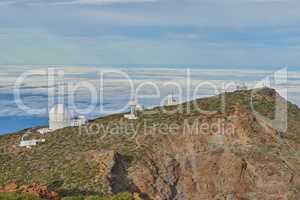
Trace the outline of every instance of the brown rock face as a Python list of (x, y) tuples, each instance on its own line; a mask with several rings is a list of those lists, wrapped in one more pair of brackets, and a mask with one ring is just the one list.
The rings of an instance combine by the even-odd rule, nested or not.
[(50, 191), (49, 190), (47, 186), (43, 186), (35, 183), (31, 185), (27, 186), (25, 185), (20, 187), (15, 183), (11, 183), (7, 185), (4, 188), (0, 189), (0, 192), (17, 192), (28, 193), (34, 196), (45, 199), (50, 200), (60, 200), (60, 198), (58, 194), (56, 192)]
[(4, 187), (4, 190), (8, 192), (12, 192), (16, 191), (18, 187), (16, 183), (12, 183), (7, 185)]
[[(142, 161), (132, 168), (130, 176), (135, 184), (139, 189), (141, 195), (144, 199), (165, 200), (253, 200), (259, 199), (270, 200), (293, 200), (300, 199), (300, 190), (299, 165), (295, 165), (295, 153), (286, 154), (291, 150), (288, 146), (282, 144), (283, 141), (276, 135), (276, 131), (265, 127), (256, 121), (255, 117), (241, 108), (236, 108), (234, 112), (226, 118), (231, 122), (234, 127), (235, 133), (229, 132), (225, 128), (220, 134), (190, 135), (186, 135), (164, 136), (157, 148), (147, 152)], [(213, 121), (216, 121), (220, 116), (215, 116)]]
[(46, 199), (51, 200), (58, 200), (60, 199), (57, 193), (48, 190), (47, 186), (44, 186), (37, 184), (34, 183), (34, 184), (27, 186), (21, 186), (19, 189), (20, 193), (21, 192), (32, 194), (32, 195), (37, 197)]
[(3, 188), (0, 188), (0, 192), (13, 192), (17, 191), (18, 187), (16, 183), (11, 183), (7, 185)]

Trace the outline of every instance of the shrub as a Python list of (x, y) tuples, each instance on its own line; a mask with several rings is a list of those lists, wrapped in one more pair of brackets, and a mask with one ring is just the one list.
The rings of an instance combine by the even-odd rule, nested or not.
[(112, 197), (111, 200), (134, 200), (133, 196), (131, 194), (124, 192), (126, 193), (120, 193)]
[(133, 196), (131, 194), (124, 192), (125, 193), (120, 193), (113, 196), (91, 196), (86, 198), (85, 200), (134, 200)]
[(0, 193), (0, 200), (40, 200), (42, 199), (33, 196), (29, 194), (23, 193), (10, 192), (8, 193)]
[(61, 199), (63, 200), (84, 200), (84, 198), (80, 196), (75, 196), (73, 197), (65, 197)]
[(84, 200), (109, 200), (112, 198), (107, 197), (95, 196), (91, 196), (89, 197), (88, 197)]

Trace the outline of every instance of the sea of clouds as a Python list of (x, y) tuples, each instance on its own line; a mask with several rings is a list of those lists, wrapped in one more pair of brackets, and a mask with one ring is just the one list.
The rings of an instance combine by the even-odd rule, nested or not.
[[(235, 89), (235, 84), (245, 83), (250, 88), (255, 87), (259, 81), (273, 75), (276, 70), (254, 69), (232, 69), (204, 68), (198, 69), (185, 67), (179, 68), (142, 68), (134, 67), (130, 68), (92, 67), (66, 67), (60, 66), (50, 67), (53, 69), (63, 71), (63, 78), (53, 84), (49, 84), (49, 79), (46, 73), (48, 68), (44, 66), (2, 66), (0, 74), (0, 117), (25, 116), (30, 116), (47, 117), (49, 109), (56, 103), (56, 101), (49, 103), (49, 98), (63, 100), (68, 106), (73, 116), (80, 114), (77, 110), (83, 110), (92, 105), (93, 109), (84, 114), (91, 118), (111, 113), (127, 111), (128, 107), (128, 102), (137, 96), (139, 103), (146, 107), (151, 107), (160, 105), (166, 96), (173, 93), (176, 98), (181, 101), (186, 101), (192, 99), (214, 95), (219, 93), (218, 89), (225, 85), (231, 85), (226, 89), (230, 91)], [(300, 71), (288, 71), (288, 80), (287, 85), (288, 93), (287, 100), (300, 105)], [(75, 91), (69, 90), (67, 86), (75, 87), (83, 84), (92, 86), (97, 90), (92, 94), (84, 87), (77, 87)], [(64, 93), (59, 97), (50, 95), (58, 95), (49, 93), (49, 89), (55, 89), (61, 86), (64, 88)], [(16, 88), (19, 90), (22, 102), (27, 108), (26, 110), (17, 104), (16, 97)], [(31, 76), (26, 78), (16, 87), (16, 82), (25, 72), (32, 72)], [(35, 113), (29, 112), (32, 110), (41, 110)], [(73, 103), (69, 103), (70, 97)], [(102, 98), (99, 96), (102, 91)], [(132, 82), (133, 88), (130, 87)], [(158, 93), (156, 89), (160, 89)], [(101, 73), (103, 76), (101, 80)]]

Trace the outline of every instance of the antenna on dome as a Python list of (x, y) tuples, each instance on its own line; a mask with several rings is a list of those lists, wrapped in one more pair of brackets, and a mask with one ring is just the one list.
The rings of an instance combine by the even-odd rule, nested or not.
[(137, 116), (138, 112), (141, 112), (145, 109), (139, 104), (138, 104), (136, 100), (135, 101), (131, 101), (129, 102), (130, 112), (129, 114), (125, 114), (124, 117), (125, 118), (131, 120), (135, 120), (139, 118)]
[(166, 105), (169, 106), (175, 105), (178, 104), (178, 103), (174, 96), (174, 90), (172, 90), (171, 94), (169, 94), (166, 98)]

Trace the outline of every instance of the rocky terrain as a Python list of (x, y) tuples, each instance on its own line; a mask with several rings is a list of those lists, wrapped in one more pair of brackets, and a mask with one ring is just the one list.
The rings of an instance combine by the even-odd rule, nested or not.
[[(52, 133), (45, 136), (46, 142), (30, 149), (17, 147), (23, 132), (0, 137), (0, 185), (4, 186), (10, 183), (15, 183), (19, 185), (31, 185), (35, 183), (47, 186), (47, 191), (54, 191), (61, 197), (89, 196), (93, 195), (104, 196), (128, 192), (134, 199), (165, 200), (294, 200), (300, 199), (300, 112), (299, 108), (281, 97), (272, 89), (264, 88), (258, 91), (249, 90), (226, 93), (213, 97), (201, 99), (174, 106), (150, 109), (139, 114), (139, 119), (135, 121), (127, 121), (119, 114), (101, 118), (91, 121), (85, 128), (66, 128)], [(287, 107), (287, 127), (279, 126), (281, 122), (276, 119), (276, 111), (283, 111), (285, 103)]]
[(0, 189), (0, 193), (17, 193), (15, 192), (23, 193), (27, 193), (31, 195), (34, 197), (52, 200), (58, 200), (60, 199), (59, 195), (55, 192), (51, 191), (46, 187), (48, 186), (44, 186), (36, 184), (32, 184), (28, 186), (24, 185), (19, 187), (18, 185), (14, 183), (11, 183)]

